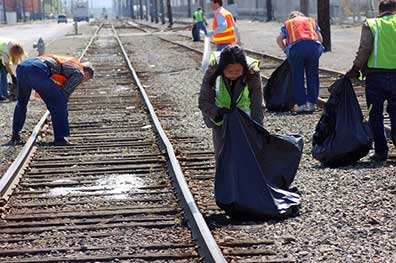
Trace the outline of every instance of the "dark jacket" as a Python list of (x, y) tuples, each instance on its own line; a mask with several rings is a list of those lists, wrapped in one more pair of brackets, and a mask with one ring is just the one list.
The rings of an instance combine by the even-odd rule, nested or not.
[[(214, 119), (216, 116), (216, 111), (218, 108), (215, 104), (215, 89), (211, 82), (213, 76), (217, 68), (217, 65), (211, 65), (205, 73), (199, 96), (199, 107), (203, 115), (204, 121), (207, 127), (213, 128), (213, 135), (216, 157), (218, 157), (218, 154), (223, 144), (222, 136), (221, 135), (223, 126), (217, 126), (209, 119)], [(263, 125), (264, 116), (263, 93), (262, 83), (259, 69), (257, 66), (250, 69), (246, 76), (249, 89), (249, 93), (251, 105), (251, 118), (261, 125)], [(229, 93), (232, 97), (232, 102), (236, 101), (244, 88), (242, 81), (243, 77), (240, 77), (233, 85), (233, 92), (231, 92), (230, 81), (225, 80), (226, 85)]]

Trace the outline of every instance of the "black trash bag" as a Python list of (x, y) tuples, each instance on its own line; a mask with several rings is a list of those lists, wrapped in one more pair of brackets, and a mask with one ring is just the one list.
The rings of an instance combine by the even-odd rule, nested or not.
[(219, 155), (216, 167), (215, 186), (215, 196), (217, 205), (232, 217), (243, 220), (260, 219), (281, 219), (291, 216), (295, 216), (298, 212), (298, 208), (301, 202), (301, 196), (296, 189), (288, 188), (294, 179), (302, 155), (303, 141), (299, 135), (284, 136), (271, 134), (258, 124), (253, 121), (244, 113), (235, 109), (230, 113), (225, 115), (224, 130), (224, 145)]
[(312, 154), (313, 158), (321, 162), (324, 166), (331, 167), (337, 167), (350, 165), (355, 163), (367, 154), (371, 148), (372, 144), (372, 140), (368, 123), (364, 121), (364, 117), (355, 94), (351, 81), (347, 78), (342, 78), (338, 80), (329, 88), (330, 96), (324, 107), (322, 115), (316, 127), (313, 137), (313, 141)]
[(200, 35), (198, 34), (200, 34), (199, 30), (196, 29), (198, 29), (195, 23), (192, 27), (192, 33), (193, 41), (199, 41), (200, 39)]
[(291, 67), (287, 60), (285, 60), (271, 75), (264, 89), (264, 99), (266, 107), (269, 111), (278, 111), (282, 112), (286, 111), (290, 111), (295, 103), (294, 100), (293, 90), (292, 83), (292, 72)]

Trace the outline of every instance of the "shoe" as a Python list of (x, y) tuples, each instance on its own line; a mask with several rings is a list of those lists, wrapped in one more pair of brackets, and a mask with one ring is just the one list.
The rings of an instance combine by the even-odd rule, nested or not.
[(384, 156), (377, 153), (372, 153), (374, 154), (369, 155), (369, 159), (375, 162), (385, 162), (387, 160), (387, 156)]
[(55, 140), (53, 143), (54, 146), (69, 146), (74, 145), (65, 138), (63, 138), (59, 140)]
[(17, 143), (21, 141), (21, 138), (19, 134), (13, 133), (11, 138), (11, 142), (13, 143)]
[(10, 101), (16, 101), (17, 100), (16, 96), (12, 94), (13, 95), (9, 95), (8, 98)]
[(0, 100), (0, 102), (7, 100), (7, 98), (6, 97), (2, 97), (1, 95)]
[(304, 105), (298, 106), (297, 104), (295, 105), (294, 105), (291, 111), (294, 113), (304, 113), (306, 110), (306, 105)]
[(315, 112), (316, 108), (316, 104), (315, 104), (308, 102), (307, 101), (306, 107), (306, 111), (309, 112)]

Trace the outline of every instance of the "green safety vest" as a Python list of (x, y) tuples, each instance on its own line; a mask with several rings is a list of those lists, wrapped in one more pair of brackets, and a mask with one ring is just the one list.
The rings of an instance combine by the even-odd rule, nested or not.
[(198, 10), (194, 12), (195, 20), (198, 24), (198, 22), (203, 22), (203, 15), (202, 11), (198, 11)]
[[(217, 76), (216, 83), (214, 88), (216, 93), (215, 102), (216, 106), (224, 108), (230, 109), (232, 100), (224, 81), (223, 76)], [(236, 101), (236, 107), (238, 108), (250, 116), (251, 114), (251, 110), (250, 106), (251, 104), (249, 94), (250, 94), (248, 85), (246, 84), (241, 93)], [(210, 60), (210, 64), (213, 65), (217, 64), (220, 57), (220, 52), (213, 52)], [(255, 66), (259, 66), (259, 61), (251, 58), (247, 56), (247, 62), (249, 69)], [(218, 126), (222, 126), (224, 121), (223, 120), (218, 122), (211, 120), (214, 124)]]
[(369, 68), (392, 69), (396, 69), (396, 15), (389, 15), (379, 18), (367, 19), (368, 24), (374, 38), (374, 46), (368, 60), (368, 64), (367, 64)]
[[(8, 54), (9, 53), (8, 48), (8, 46), (9, 40), (0, 39), (0, 51), (6, 53), (4, 54)], [(4, 63), (1, 55), (0, 57), (0, 63), (4, 65)]]
[[(11, 42), (16, 42), (12, 39), (1, 37), (0, 37), (0, 51), (1, 51), (8, 55), (9, 57), (8, 43)], [(0, 55), (0, 63), (4, 65), (4, 63)], [(12, 63), (12, 62), (10, 59), (9, 62), (10, 66)]]

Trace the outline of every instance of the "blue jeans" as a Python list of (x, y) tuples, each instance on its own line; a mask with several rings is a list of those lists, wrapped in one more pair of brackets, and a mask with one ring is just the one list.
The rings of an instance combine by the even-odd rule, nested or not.
[(46, 105), (51, 115), (55, 141), (63, 139), (65, 137), (70, 136), (67, 107), (67, 100), (56, 85), (50, 78), (50, 72), (46, 64), (39, 59), (35, 58), (33, 59), (28, 59), (21, 63), (17, 68), (17, 101), (14, 112), (13, 125), (13, 133), (18, 133), (22, 130), (26, 117), (27, 105), (29, 101), (32, 89), (39, 93)]
[(231, 44), (216, 44), (216, 51), (220, 51), (219, 52), (221, 51), (226, 47), (230, 45)]
[[(321, 56), (323, 49), (322, 45), (316, 42), (309, 40), (302, 40), (295, 43), (288, 51), (287, 58), (292, 68), (292, 73), (293, 89), (295, 101), (298, 106), (304, 105), (308, 102), (315, 104), (317, 104), (319, 93), (319, 75), (318, 71), (319, 65), (319, 57)], [(305, 87), (304, 75), (306, 75), (307, 85), (307, 93)]]
[(390, 117), (391, 125), (391, 139), (396, 147), (396, 73), (373, 73), (366, 76), (366, 99), (368, 107), (372, 106), (369, 116), (369, 123), (374, 138), (375, 152), (384, 157), (388, 155), (388, 148), (384, 126), (384, 122), (383, 112), (385, 99), (387, 102), (387, 107), (386, 109)]
[(204, 31), (205, 35), (207, 34), (206, 26), (205, 26), (204, 22), (197, 22), (195, 25), (196, 35), (197, 39), (195, 40), (200, 41), (200, 30)]
[(8, 96), (8, 88), (7, 75), (8, 73), (5, 66), (0, 62), (0, 98), (4, 98)]

